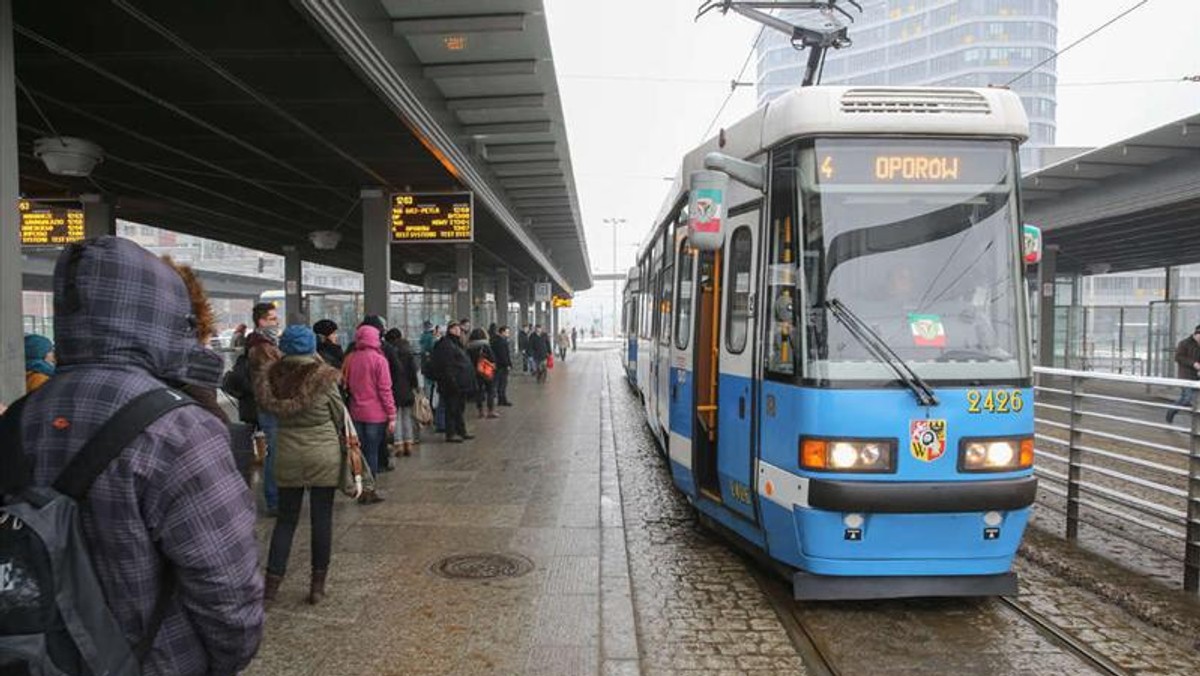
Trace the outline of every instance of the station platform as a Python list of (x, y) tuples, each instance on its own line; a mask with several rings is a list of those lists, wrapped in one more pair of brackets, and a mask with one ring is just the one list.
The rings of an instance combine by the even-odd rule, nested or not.
[[(637, 660), (624, 540), (613, 463), (601, 353), (587, 353), (557, 365), (545, 386), (519, 373), (511, 375), (510, 395), (516, 406), (502, 409), (501, 419), (478, 420), (473, 406), (467, 407), (468, 430), (477, 437), (462, 444), (447, 444), (429, 429), (413, 457), (396, 459), (397, 467), (377, 480), (384, 502), (364, 507), (340, 497), (334, 515), (334, 550), (325, 602), (315, 607), (305, 604), (308, 581), (308, 533), (304, 516), (280, 597), (269, 609), (265, 642), (248, 674), (435, 674), (514, 673), (543, 674), (638, 673), (621, 667)], [(264, 558), (273, 520), (260, 521)]]
[[(378, 480), (383, 503), (363, 507), (339, 497), (334, 514), (334, 550), (325, 602), (315, 607), (306, 604), (309, 567), (307, 515), (302, 515), (286, 577), (277, 600), (269, 607), (264, 643), (246, 675), (389, 674), (466, 674), (623, 675), (646, 673), (797, 673), (804, 669), (778, 620), (738, 556), (719, 542), (698, 543), (663, 534), (662, 526), (687, 519), (663, 482), (663, 472), (639, 473), (624, 484), (618, 481), (612, 392), (629, 408), (633, 397), (620, 377), (614, 343), (582, 343), (579, 350), (556, 364), (545, 386), (518, 372), (511, 376), (510, 395), (516, 406), (502, 409), (502, 418), (481, 420), (468, 408), (468, 428), (477, 438), (453, 445), (428, 431), (414, 456), (396, 459), (398, 468)], [(647, 563), (637, 583), (643, 607), (636, 613), (630, 551)], [(457, 579), (438, 569), (449, 558), (473, 555), (506, 559), (455, 561), (448, 566)], [(641, 511), (637, 534), (625, 531), (626, 508)], [(262, 517), (259, 526), (264, 561), (273, 520)], [(638, 625), (654, 639), (648, 655), (639, 649)], [(633, 445), (628, 449), (659, 463), (654, 451)], [(665, 513), (656, 513), (664, 498), (674, 507)], [(688, 573), (694, 565), (706, 569), (699, 577)], [(621, 485), (633, 490), (623, 503)]]

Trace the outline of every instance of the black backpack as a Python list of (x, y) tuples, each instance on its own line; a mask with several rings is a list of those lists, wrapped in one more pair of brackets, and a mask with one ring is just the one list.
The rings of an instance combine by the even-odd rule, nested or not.
[(32, 487), (32, 465), (21, 447), (21, 414), (25, 398), (14, 404), (0, 420), (0, 464), (4, 469), (0, 492), (6, 499), (0, 506), (0, 674), (60, 676), (71, 674), (138, 676), (166, 612), (173, 587), (169, 570), (142, 640), (132, 647), (109, 609), (96, 576), (80, 524), (79, 505), (85, 500), (94, 481), (149, 425), (168, 411), (196, 402), (174, 389), (160, 388), (135, 397), (108, 420), (70, 461), (51, 488)]

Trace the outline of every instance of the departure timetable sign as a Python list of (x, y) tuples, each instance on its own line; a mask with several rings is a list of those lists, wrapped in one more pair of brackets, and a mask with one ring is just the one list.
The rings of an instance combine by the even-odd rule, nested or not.
[(20, 220), (20, 240), (22, 246), (31, 248), (64, 246), (85, 239), (84, 214), (82, 208), (69, 208), (65, 203), (49, 203), (32, 200), (18, 200), (18, 209)]
[(410, 242), (444, 243), (473, 242), (473, 201), (471, 193), (397, 193), (392, 196), (391, 223), (391, 239), (393, 243)]
[(816, 142), (817, 179), (820, 184), (921, 185), (993, 184), (1003, 181), (1010, 161), (1011, 147), (1001, 142), (975, 142), (915, 141), (898, 144), (849, 140)]

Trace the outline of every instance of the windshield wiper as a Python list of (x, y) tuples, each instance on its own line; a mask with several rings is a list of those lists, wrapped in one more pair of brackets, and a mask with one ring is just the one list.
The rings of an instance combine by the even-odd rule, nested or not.
[(908, 364), (891, 349), (873, 330), (837, 298), (826, 300), (824, 306), (829, 309), (835, 318), (847, 328), (848, 332), (864, 346), (872, 356), (889, 367), (903, 384), (911, 390), (921, 406), (935, 406), (939, 403), (933, 391)]

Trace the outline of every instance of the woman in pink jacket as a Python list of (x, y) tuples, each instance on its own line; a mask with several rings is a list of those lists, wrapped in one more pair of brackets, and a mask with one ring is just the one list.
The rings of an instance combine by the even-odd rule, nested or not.
[[(359, 437), (363, 454), (373, 474), (378, 476), (380, 461), (387, 462), (385, 447), (386, 440), (394, 433), (396, 410), (389, 365), (381, 347), (381, 335), (378, 329), (369, 325), (362, 325), (357, 329), (353, 351), (346, 356), (343, 366), (344, 382), (350, 396), (349, 411)], [(362, 504), (371, 504), (383, 500), (373, 491), (368, 491), (359, 499)]]

